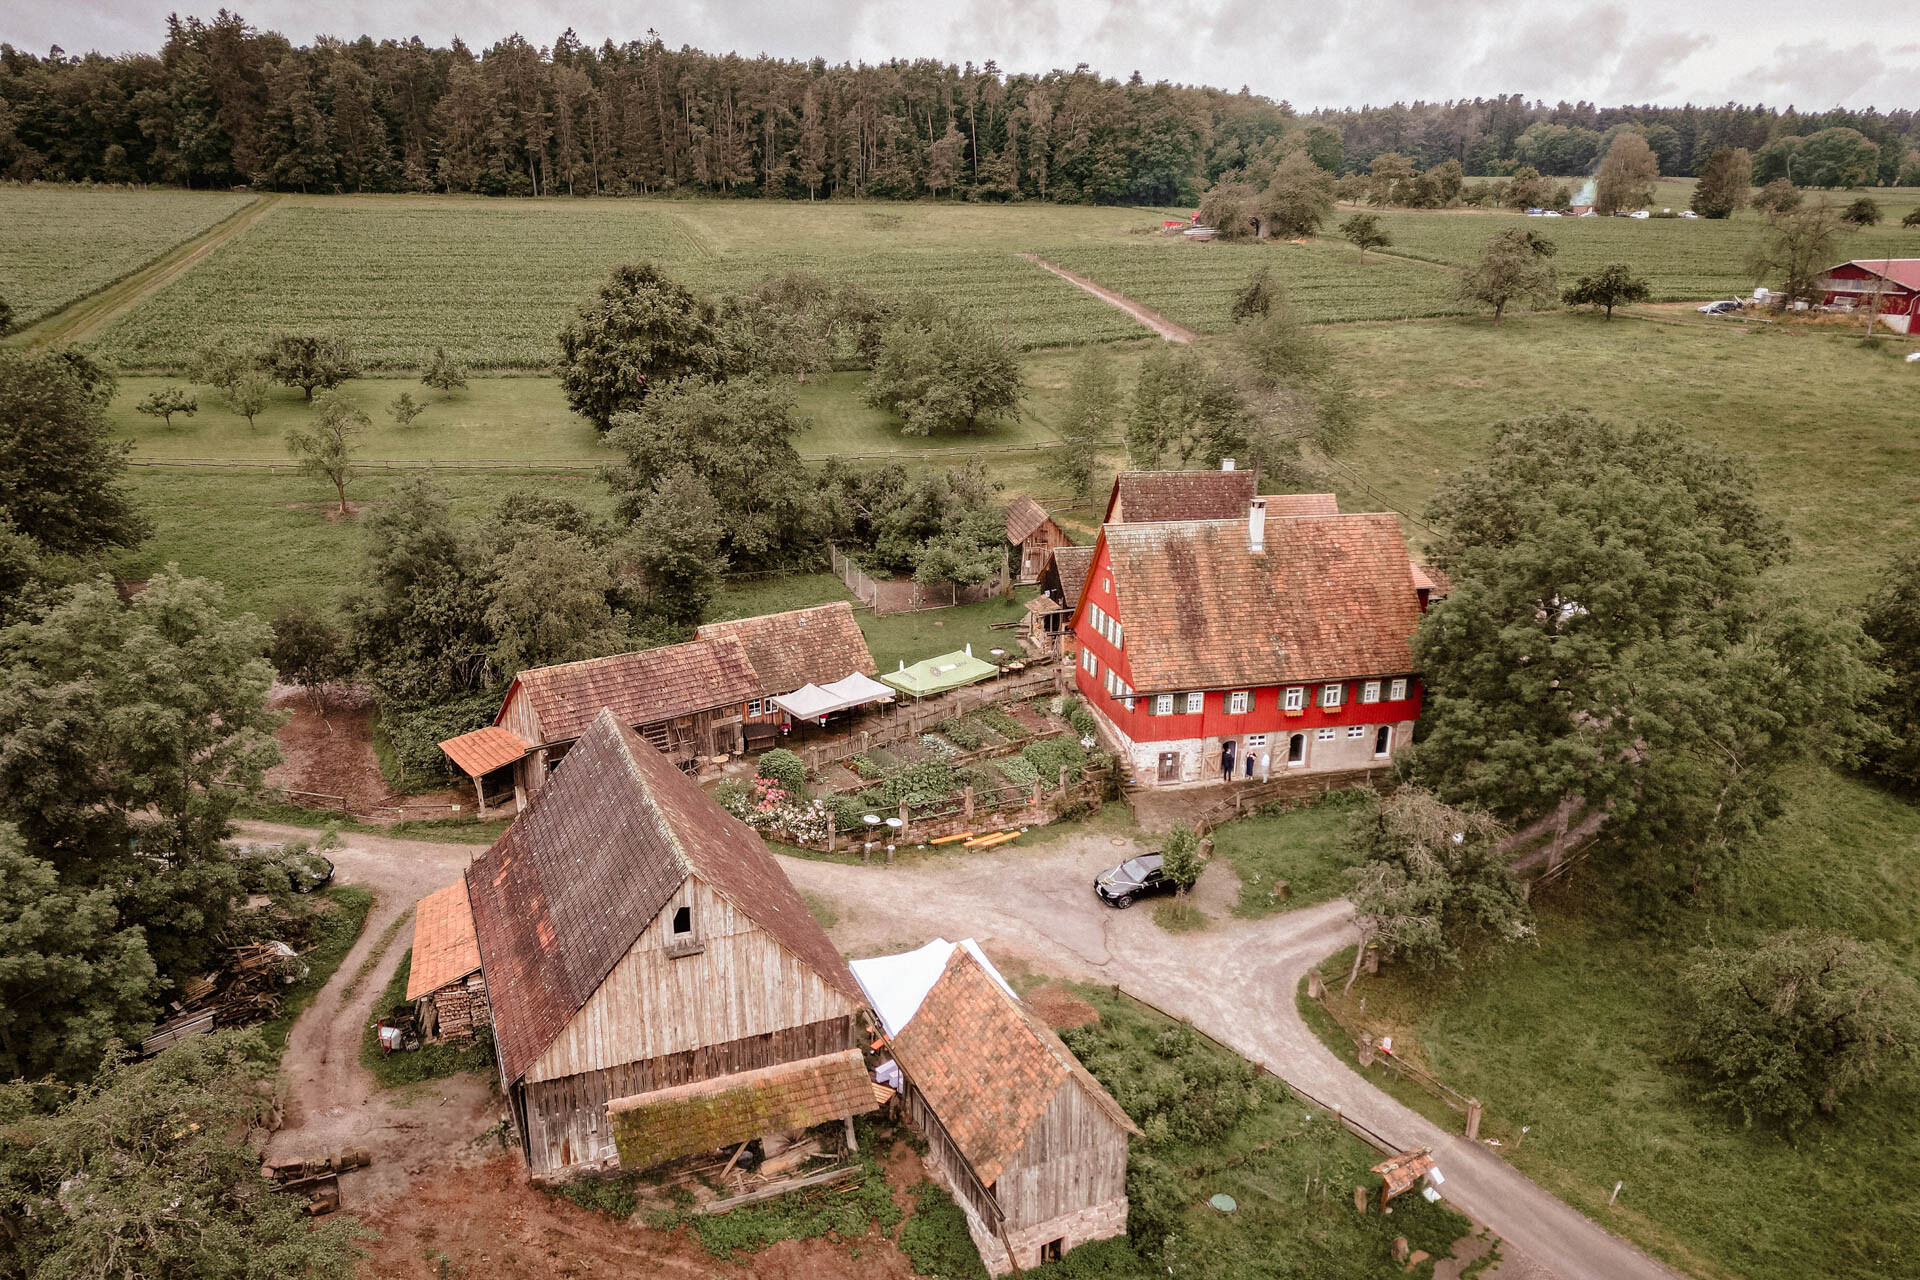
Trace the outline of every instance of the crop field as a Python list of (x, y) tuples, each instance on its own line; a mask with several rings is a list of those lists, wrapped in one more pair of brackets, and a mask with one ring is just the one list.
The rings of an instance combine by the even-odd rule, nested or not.
[(1452, 298), (1453, 274), (1432, 266), (1370, 253), (1362, 263), (1351, 248), (1322, 243), (1203, 243), (1156, 236), (1126, 243), (1050, 247), (1037, 252), (1202, 334), (1230, 329), (1229, 310), (1233, 297), (1263, 265), (1302, 318), (1314, 323), (1415, 318), (1459, 313), (1463, 306)]
[(109, 188), (77, 188), (7, 185), (0, 187), (0, 294), (12, 305), (16, 325), (27, 325), (133, 272), (180, 243), (195, 236), (244, 208), (255, 198), (248, 194), (160, 190), (139, 192)]
[(315, 329), (348, 335), (372, 369), (415, 368), (441, 343), (479, 368), (534, 369), (552, 360), (556, 332), (614, 264), (652, 258), (697, 292), (725, 291), (791, 268), (852, 279), (891, 298), (929, 291), (996, 320), (1022, 349), (1133, 337), (1139, 330), (1124, 316), (1015, 255), (1038, 240), (1121, 234), (1151, 216), (1140, 211), (1046, 209), (996, 222), (992, 211), (970, 206), (909, 206), (897, 214), (862, 206), (665, 201), (486, 201), (436, 198), (370, 197), (292, 200), (116, 322), (102, 340), (106, 351), (128, 369), (177, 368), (197, 346), (221, 336), (258, 341), (277, 329)]

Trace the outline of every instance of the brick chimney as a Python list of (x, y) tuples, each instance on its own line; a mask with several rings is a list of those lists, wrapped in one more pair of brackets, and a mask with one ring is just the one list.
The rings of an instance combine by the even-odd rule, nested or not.
[(1264, 553), (1265, 547), (1266, 503), (1264, 499), (1256, 497), (1250, 503), (1248, 526), (1249, 551), (1255, 553)]

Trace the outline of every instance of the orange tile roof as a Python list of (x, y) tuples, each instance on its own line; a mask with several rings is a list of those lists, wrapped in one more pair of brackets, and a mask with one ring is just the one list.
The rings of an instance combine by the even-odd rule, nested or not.
[(807, 684), (832, 684), (855, 672), (872, 677), (878, 669), (849, 602), (839, 601), (809, 608), (703, 625), (696, 632), (698, 639), (736, 638), (743, 646), (758, 681), (758, 694), (787, 694)]
[(521, 671), (507, 697), (513, 697), (516, 690), (529, 699), (542, 733), (542, 745), (577, 738), (604, 707), (612, 710), (623, 725), (638, 726), (740, 703), (761, 696), (760, 686), (743, 645), (733, 636), (718, 636), (664, 647)]
[(1011, 544), (1021, 544), (1051, 520), (1049, 513), (1028, 495), (1022, 494), (1016, 496), (1009, 505), (1006, 515), (1006, 537)]
[(496, 726), (490, 726), (437, 743), (459, 768), (472, 777), (478, 778), (489, 772), (518, 760), (533, 747), (510, 731)]
[(1133, 523), (1178, 520), (1212, 520), (1245, 514), (1256, 493), (1257, 477), (1252, 471), (1171, 471), (1123, 472), (1116, 477), (1114, 493), (1109, 504), (1109, 518), (1117, 498), (1120, 522)]
[(607, 1109), (622, 1168), (644, 1170), (680, 1157), (710, 1151), (768, 1133), (807, 1127), (874, 1109), (876, 1098), (859, 1049), (851, 1049), (808, 1059), (709, 1078), (608, 1102)]
[(413, 943), (406, 997), (411, 1001), (463, 978), (481, 968), (473, 915), (470, 906), (465, 876), (421, 899), (415, 907)]
[(500, 1061), (507, 1081), (518, 1079), (561, 1032), (691, 873), (695, 874), (858, 1008), (866, 1003), (847, 966), (757, 834), (733, 818), (645, 740), (604, 710), (574, 745), (527, 809), (465, 873), (480, 956), (485, 971)]
[(1268, 516), (1274, 518), (1332, 515), (1339, 514), (1336, 494), (1330, 493), (1261, 495), (1266, 503)]
[(984, 1186), (991, 1186), (1020, 1153), (1031, 1131), (1061, 1089), (1071, 1083), (1117, 1126), (1131, 1133), (1139, 1132), (1125, 1113), (1049, 1028), (1000, 985), (963, 947), (958, 947), (911, 1019), (891, 1041), (900, 1068), (923, 1097)]
[(1388, 513), (1270, 519), (1263, 554), (1250, 551), (1246, 519), (1110, 525), (1103, 529), (1133, 687), (1141, 693), (1249, 687), (1412, 671), (1410, 640), (1420, 615), (1411, 561), (1397, 519)]

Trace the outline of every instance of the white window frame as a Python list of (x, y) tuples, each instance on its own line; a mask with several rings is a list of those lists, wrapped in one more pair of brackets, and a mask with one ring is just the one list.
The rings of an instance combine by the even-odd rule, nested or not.
[(1247, 714), (1251, 708), (1251, 695), (1249, 691), (1232, 691), (1227, 696), (1227, 714), (1234, 715), (1240, 715)]
[(1344, 682), (1323, 684), (1321, 688), (1320, 707), (1327, 710), (1338, 709), (1344, 705), (1345, 693), (1345, 686)]
[(1404, 678), (1392, 680), (1389, 689), (1389, 699), (1393, 701), (1404, 700), (1408, 695), (1408, 680)]
[(1115, 621), (1112, 627), (1112, 643), (1117, 649), (1123, 647), (1123, 643), (1124, 629), (1123, 625)]
[(1243, 745), (1244, 749), (1264, 749), (1268, 744), (1268, 735), (1263, 733), (1245, 735)]
[(1386, 735), (1385, 750), (1375, 750), (1372, 758), (1379, 759), (1390, 758), (1393, 748), (1394, 731), (1391, 725), (1377, 727), (1376, 732), (1384, 731)]
[(1331, 727), (1323, 727), (1317, 730), (1316, 736), (1318, 741), (1326, 742), (1335, 740), (1337, 733), (1336, 729)]
[(1161, 716), (1173, 715), (1174, 699), (1174, 694), (1160, 694), (1155, 696), (1152, 715)]
[(1186, 694), (1185, 714), (1202, 714), (1204, 710), (1204, 701), (1205, 695), (1203, 691), (1191, 691)]
[(1284, 710), (1297, 712), (1305, 710), (1306, 692), (1305, 686), (1295, 686), (1286, 688), (1284, 695)]
[(1347, 737), (1350, 739), (1360, 739), (1365, 737), (1369, 731), (1368, 726), (1358, 725), (1349, 726)]
[(761, 700), (757, 699), (752, 699), (748, 702), (746, 710), (749, 717), (758, 717), (761, 713)]
[(1381, 697), (1381, 682), (1377, 680), (1365, 681), (1362, 686), (1361, 703), (1368, 704), (1379, 702)]
[(1130, 712), (1135, 709), (1135, 699), (1132, 695), (1127, 695), (1122, 698), (1125, 709)]
[(1098, 659), (1092, 650), (1083, 647), (1081, 651), (1081, 661), (1083, 669), (1090, 675), (1098, 675)]

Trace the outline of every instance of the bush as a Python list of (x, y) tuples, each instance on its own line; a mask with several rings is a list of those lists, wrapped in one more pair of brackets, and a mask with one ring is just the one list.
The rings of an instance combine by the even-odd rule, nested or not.
[(390, 747), (391, 761), (398, 775), (386, 780), (398, 790), (420, 789), (455, 779), (454, 768), (437, 743), (491, 724), (501, 701), (499, 691), (487, 691), (441, 703), (416, 706), (388, 705), (381, 709), (381, 723)]
[(1167, 1239), (1178, 1227), (1189, 1200), (1188, 1189), (1173, 1170), (1152, 1157), (1136, 1151), (1129, 1156), (1126, 1180), (1128, 1211), (1128, 1238), (1142, 1255), (1150, 1258), (1157, 1255)]
[(882, 766), (865, 753), (855, 755), (849, 759), (848, 766), (861, 778), (870, 780), (882, 778), (886, 771)]
[(837, 831), (842, 834), (865, 830), (864, 815), (872, 810), (857, 797), (838, 795), (822, 798), (823, 807), (833, 816)]
[(1156, 1033), (1146, 1054), (1137, 1046), (1116, 1044), (1098, 1023), (1061, 1030), (1061, 1038), (1151, 1138), (1158, 1134), (1171, 1141), (1217, 1143), (1273, 1096), (1278, 1085), (1262, 1078), (1250, 1062), (1209, 1048), (1189, 1027), (1168, 1027)]
[(615, 1176), (583, 1178), (557, 1187), (544, 1188), (569, 1200), (582, 1207), (621, 1220), (632, 1218), (638, 1207), (635, 1189), (636, 1175), (624, 1174)]
[(964, 1213), (946, 1192), (930, 1180), (924, 1180), (914, 1190), (914, 1209), (900, 1232), (899, 1246), (911, 1263), (915, 1274), (938, 1280), (985, 1280), (987, 1273), (967, 1229)]
[(765, 753), (760, 759), (756, 771), (759, 776), (771, 779), (792, 796), (801, 797), (807, 793), (807, 771), (800, 757), (794, 752), (785, 748), (776, 748)]
[(1036, 1280), (1133, 1280), (1143, 1273), (1142, 1257), (1127, 1237), (1115, 1237), (1083, 1244), (1073, 1249), (1058, 1262), (1045, 1264), (1025, 1273)]
[(1097, 736), (1097, 722), (1091, 710), (1081, 700), (1074, 698), (1069, 701), (1065, 711), (1066, 721), (1082, 739)]

